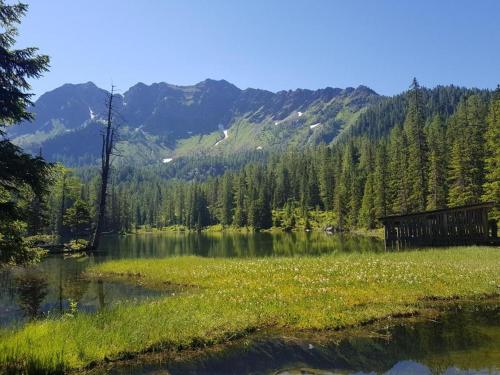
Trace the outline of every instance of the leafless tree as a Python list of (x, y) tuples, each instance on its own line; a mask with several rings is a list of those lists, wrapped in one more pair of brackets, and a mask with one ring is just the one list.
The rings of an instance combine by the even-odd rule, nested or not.
[(115, 86), (112, 86), (107, 102), (107, 117), (105, 129), (102, 133), (101, 168), (101, 183), (99, 201), (97, 220), (94, 232), (91, 239), (88, 250), (91, 251), (97, 250), (99, 246), (100, 237), (103, 232), (106, 208), (107, 188), (110, 174), (110, 170), (112, 161), (111, 158), (116, 145), (118, 134), (118, 128), (114, 123), (114, 112), (113, 101), (115, 93)]

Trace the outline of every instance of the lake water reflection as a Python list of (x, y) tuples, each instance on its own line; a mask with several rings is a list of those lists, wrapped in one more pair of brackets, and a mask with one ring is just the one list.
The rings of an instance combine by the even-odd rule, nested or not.
[(369, 325), (361, 336), (353, 335), (342, 339), (336, 338), (330, 339), (319, 333), (315, 335), (310, 333), (307, 337), (263, 337), (233, 345), (225, 350), (201, 354), (194, 359), (173, 361), (161, 364), (143, 364), (106, 369), (105, 372), (116, 375), (149, 374), (164, 374), (175, 375), (179, 374), (204, 375), (214, 374), (263, 375), (322, 375), (351, 374), (426, 375), (443, 374), (448, 375), (469, 374), (500, 374), (500, 306), (496, 303), (454, 307), (436, 320), (424, 320), (413, 323), (401, 323), (388, 328), (374, 330)]
[(58, 255), (49, 256), (41, 264), (27, 268), (0, 269), (0, 325), (21, 324), (27, 320), (65, 313), (71, 310), (72, 304), (80, 311), (93, 311), (125, 301), (132, 302), (167, 294), (169, 291), (161, 292), (150, 290), (137, 285), (107, 282), (85, 279), (82, 275), (86, 268), (93, 264), (113, 259), (143, 258), (194, 255), (206, 257), (250, 257), (319, 255), (336, 252), (366, 252), (383, 251), (383, 242), (372, 238), (356, 236), (329, 235), (324, 233), (304, 233), (256, 233), (252, 234), (230, 233), (169, 233), (105, 237), (102, 242), (102, 252), (89, 257), (68, 258)]
[(252, 257), (309, 255), (314, 256), (336, 252), (376, 252), (384, 250), (383, 241), (373, 238), (361, 236), (327, 234), (322, 232), (263, 233), (181, 233), (157, 234), (148, 234), (136, 236), (108, 237), (103, 242), (103, 247), (108, 257), (129, 258), (157, 257), (191, 255), (207, 257)]

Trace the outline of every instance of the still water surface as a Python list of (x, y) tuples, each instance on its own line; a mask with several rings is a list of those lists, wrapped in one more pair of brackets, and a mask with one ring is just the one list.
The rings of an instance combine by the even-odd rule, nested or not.
[(145, 258), (190, 255), (196, 255), (206, 257), (250, 257), (316, 255), (337, 252), (383, 251), (383, 242), (371, 238), (333, 235), (322, 233), (285, 233), (273, 234), (267, 233), (245, 234), (166, 233), (124, 236), (113, 236), (105, 237), (102, 242), (102, 252), (97, 255), (79, 258), (68, 258), (58, 255), (49, 256), (40, 264), (33, 267), (0, 270), (0, 326), (19, 325), (30, 319), (62, 314), (70, 311), (71, 305), (76, 306), (78, 310), (90, 312), (119, 303), (139, 301), (170, 293), (150, 290), (137, 285), (86, 279), (82, 275), (87, 267), (97, 263), (113, 259)]
[(182, 374), (201, 375), (217, 374), (260, 375), (274, 374), (279, 375), (387, 374), (392, 375), (444, 374), (448, 375), (483, 374), (500, 374), (500, 307), (497, 303), (476, 306), (453, 306), (437, 320), (423, 320), (410, 324), (398, 324), (389, 328), (378, 329), (373, 331), (369, 328), (362, 336), (354, 335), (339, 340), (312, 334), (307, 337), (284, 338), (280, 337), (266, 337), (238, 344), (222, 351), (202, 354), (194, 359), (183, 361), (174, 361), (162, 364), (136, 365), (107, 369), (106, 373), (117, 375), (153, 374), (178, 375)]

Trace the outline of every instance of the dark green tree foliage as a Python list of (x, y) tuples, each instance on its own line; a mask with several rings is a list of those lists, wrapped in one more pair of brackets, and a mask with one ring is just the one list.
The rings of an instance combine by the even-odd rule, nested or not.
[(445, 129), (441, 116), (436, 114), (426, 129), (428, 148), (428, 184), (427, 207), (428, 210), (438, 209), (446, 207), (447, 188), (446, 187), (447, 163), (446, 165), (447, 155), (445, 133)]
[(493, 212), (492, 217), (500, 221), (500, 86), (498, 86), (490, 105), (487, 120), (488, 127), (486, 133), (486, 157), (485, 161), (486, 177), (486, 181), (484, 185), (484, 191), (483, 200), (496, 202), (496, 206)]
[[(22, 152), (20, 148), (11, 144), (8, 140), (0, 139), (0, 262), (19, 262), (30, 261), (31, 253), (22, 239), (26, 226), (24, 222), (29, 216), (29, 208), (39, 208), (29, 204), (34, 196), (42, 197), (45, 192), (49, 165), (45, 163), (41, 157), (33, 157)], [(17, 25), (28, 9), (26, 4), (5, 5), (4, 1), (0, 0), (0, 137), (4, 137), (3, 127), (15, 124), (21, 121), (32, 119), (32, 115), (26, 108), (31, 104), (28, 79), (37, 78), (48, 69), (48, 56), (37, 55), (37, 48), (13, 49), (17, 32)]]
[[(376, 105), (370, 107), (361, 115), (354, 125), (341, 135), (341, 140), (351, 139), (361, 136), (368, 136), (372, 139), (379, 139), (388, 135), (396, 125), (404, 123), (408, 108), (409, 96), (412, 91), (385, 99)], [(481, 91), (474, 89), (461, 88), (454, 86), (438, 86), (433, 89), (420, 88), (420, 92), (422, 96), (423, 109), (425, 118), (429, 119), (438, 114), (446, 119), (454, 113), (460, 100), (466, 95), (476, 94), (487, 95), (486, 91)]]
[(78, 198), (73, 205), (69, 208), (65, 212), (63, 221), (65, 226), (67, 226), (72, 234), (76, 236), (88, 235), (91, 225), (90, 209), (89, 204)]
[(373, 186), (374, 184), (374, 199), (375, 217), (380, 218), (388, 215), (389, 209), (389, 204), (388, 200), (389, 190), (388, 184), (389, 182), (388, 165), (387, 148), (386, 143), (383, 139), (379, 144), (376, 150), (374, 177)]
[(366, 228), (373, 229), (376, 224), (375, 193), (374, 188), (375, 190), (374, 174), (375, 176), (374, 164), (375, 164), (373, 152), (373, 145), (365, 142), (365, 150), (363, 159), (361, 162), (361, 167), (366, 173), (364, 187), (359, 215), (359, 223)]
[(409, 187), (408, 164), (407, 140), (406, 135), (400, 126), (396, 126), (390, 133), (388, 150), (389, 160), (389, 199), (391, 203), (391, 213), (405, 214), (409, 212)]
[(426, 204), (426, 177), (427, 172), (426, 149), (426, 142), (424, 134), (424, 121), (425, 123), (422, 94), (420, 86), (415, 78), (412, 83), (407, 112), (404, 124), (404, 128), (407, 140), (408, 166), (408, 181), (409, 193), (407, 203), (409, 211), (424, 211)]
[(334, 163), (332, 155), (332, 150), (324, 144), (319, 145), (319, 158), (317, 159), (318, 169), (318, 181), (321, 200), (322, 204), (322, 208), (325, 210), (329, 210), (333, 209), (334, 180)]
[(48, 215), (47, 196), (44, 191), (44, 193), (33, 193), (29, 199), (27, 214), (26, 218), (27, 228), (27, 234), (31, 236), (43, 232), (47, 232), (49, 227), (50, 219)]
[(248, 222), (247, 219), (247, 211), (245, 203), (246, 201), (246, 186), (245, 182), (246, 178), (244, 171), (241, 171), (236, 178), (236, 183), (234, 195), (235, 199), (234, 205), (235, 207), (235, 211), (233, 221), (233, 225), (240, 227), (246, 226)]
[(12, 5), (6, 5), (4, 1), (0, 0), (0, 27), (3, 31), (0, 35), (0, 127), (15, 124), (25, 120), (31, 120), (34, 116), (26, 110), (28, 106), (33, 104), (30, 99), (34, 95), (28, 92), (31, 87), (27, 79), (39, 78), (43, 72), (48, 71), (49, 61), (48, 56), (37, 54), (38, 48), (13, 49), (15, 42), (15, 38), (18, 32), (16, 26), (27, 11), (28, 5), (20, 3)]
[(476, 94), (467, 98), (463, 99), (458, 108), (456, 114), (452, 117), (449, 128), (448, 137), (451, 141), (451, 156), (449, 167), (449, 191), (448, 202), (450, 206), (458, 206), (466, 204), (477, 203), (481, 198), (485, 172), (484, 165), (485, 150), (484, 143), (484, 135), (486, 128), (485, 118), (486, 114), (484, 102)]
[[(111, 191), (110, 203), (106, 217), (107, 231), (125, 231), (135, 226), (160, 227), (166, 225), (181, 225), (193, 229), (199, 229), (212, 224), (263, 229), (276, 225), (290, 230), (299, 226), (314, 226), (314, 218), (320, 216), (321, 211), (329, 211), (328, 217), (340, 230), (358, 226), (372, 228), (380, 225), (377, 218), (388, 215), (405, 213), (475, 202), (480, 199), (498, 201), (498, 120), (499, 93), (492, 100), (488, 92), (445, 87), (428, 90), (415, 85), (413, 89), (403, 95), (390, 99), (378, 109), (368, 109), (366, 114), (379, 129), (367, 134), (358, 134), (353, 130), (350, 136), (333, 144), (266, 155), (265, 159), (249, 159), (238, 168), (229, 168), (219, 176), (211, 173), (200, 175), (186, 167), (175, 179), (158, 166), (138, 169), (130, 168), (117, 170)], [(75, 189), (89, 204), (95, 216), (96, 199), (95, 178), (89, 170), (79, 172), (85, 189)], [(190, 159), (188, 164), (195, 169), (199, 168), (194, 160)], [(67, 199), (65, 209), (73, 205), (74, 199)]]
[(192, 184), (189, 188), (188, 203), (187, 201), (188, 209), (187, 220), (185, 224), (187, 227), (199, 230), (203, 229), (202, 228), (211, 224), (210, 215), (208, 204), (205, 193), (202, 190), (200, 186)]
[(234, 202), (233, 192), (232, 175), (228, 173), (223, 176), (222, 179), (221, 204), (220, 203), (221, 209), (221, 218), (220, 220), (222, 224), (227, 226), (232, 224), (233, 218), (233, 200)]

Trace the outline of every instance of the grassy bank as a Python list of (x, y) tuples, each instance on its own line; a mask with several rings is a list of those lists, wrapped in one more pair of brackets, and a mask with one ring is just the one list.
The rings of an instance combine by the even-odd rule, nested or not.
[(182, 293), (137, 305), (124, 305), (92, 315), (82, 314), (62, 319), (35, 322), (17, 330), (7, 330), (0, 333), (0, 366), (11, 366), (54, 369), (61, 368), (79, 368), (95, 361), (101, 361), (147, 350), (179, 350), (225, 342), (259, 328), (274, 327), (290, 330), (317, 329), (336, 329), (356, 325), (390, 316), (417, 312), (429, 300), (465, 297), (469, 298), (498, 294), (500, 285), (500, 252), (499, 248), (464, 247), (456, 248), (395, 253), (330, 255), (315, 258), (215, 259), (188, 257), (162, 259), (113, 261), (95, 266), (90, 271), (93, 277), (133, 280), (154, 288), (164, 288), (172, 283), (184, 286)]

